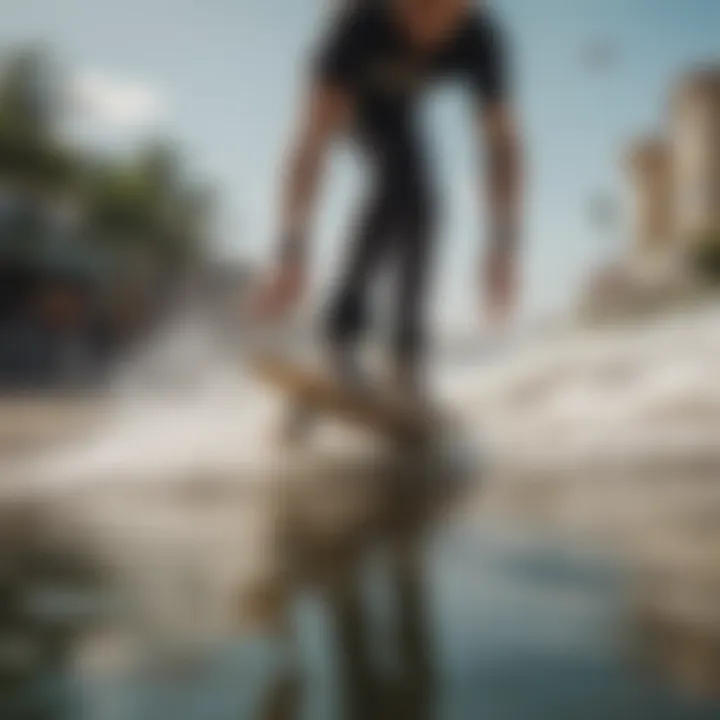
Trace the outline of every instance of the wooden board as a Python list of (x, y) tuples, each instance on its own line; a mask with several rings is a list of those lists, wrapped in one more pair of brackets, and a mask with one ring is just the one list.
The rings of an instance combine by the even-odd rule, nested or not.
[(291, 401), (328, 414), (346, 422), (367, 428), (402, 443), (425, 443), (431, 440), (438, 430), (438, 418), (436, 413), (412, 403), (404, 402), (392, 393), (392, 388), (358, 388), (343, 384), (326, 372), (311, 364), (275, 355), (255, 355), (251, 360), (251, 366), (256, 377), (287, 395)]

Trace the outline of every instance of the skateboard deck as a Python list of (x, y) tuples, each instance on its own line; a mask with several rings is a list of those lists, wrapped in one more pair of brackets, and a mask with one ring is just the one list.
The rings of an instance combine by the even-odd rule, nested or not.
[(435, 411), (400, 398), (392, 392), (392, 388), (371, 385), (359, 387), (342, 382), (327, 370), (299, 360), (276, 355), (264, 354), (251, 357), (251, 367), (256, 377), (284, 394), (294, 403), (356, 426), (360, 426), (398, 442), (407, 443), (425, 443), (431, 440), (438, 430), (439, 420)]

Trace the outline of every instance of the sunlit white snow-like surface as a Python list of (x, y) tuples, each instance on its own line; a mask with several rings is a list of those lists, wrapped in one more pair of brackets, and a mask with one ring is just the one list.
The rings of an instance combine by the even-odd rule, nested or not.
[[(276, 439), (287, 408), (282, 397), (253, 381), (237, 354), (223, 344), (212, 324), (192, 317), (172, 326), (143, 353), (129, 362), (116, 380), (112, 391), (111, 410), (89, 436), (59, 449), (54, 448), (32, 459), (22, 478), (32, 477), (39, 492), (101, 485), (105, 482), (171, 482), (191, 478), (233, 478), (246, 484), (283, 471), (284, 451)], [(363, 444), (344, 428), (330, 427), (314, 436), (314, 447), (330, 446), (350, 452), (362, 450)]]
[[(487, 442), (504, 464), (530, 470), (555, 466), (567, 468), (611, 462), (618, 465), (667, 459), (684, 460), (717, 453), (720, 424), (720, 309), (713, 307), (640, 324), (600, 330), (566, 329), (551, 336), (531, 338), (481, 358), (478, 362), (447, 363), (434, 369), (439, 396), (461, 420), (469, 437)], [(186, 319), (168, 330), (143, 357), (135, 359), (118, 382), (114, 413), (83, 442), (35, 459), (36, 470), (56, 485), (136, 478), (169, 480), (176, 476), (226, 474), (246, 480), (265, 476), (280, 455), (274, 436), (283, 410), (282, 400), (244, 374), (241, 363), (223, 348), (208, 322)], [(327, 426), (319, 435), (337, 450), (362, 452), (362, 435)]]
[[(598, 530), (632, 547), (646, 562), (683, 567), (683, 587), (688, 587), (687, 576), (718, 558), (708, 531), (696, 542), (692, 524), (712, 511), (720, 519), (720, 487), (715, 470), (697, 469), (698, 459), (720, 465), (720, 308), (711, 308), (632, 326), (594, 330), (567, 329), (550, 336), (529, 338), (472, 361), (450, 362), (434, 369), (439, 396), (459, 418), (468, 436), (486, 444), (500, 472), (483, 474), (482, 507), (529, 510), (535, 517), (552, 515), (554, 527), (580, 534)], [(177, 592), (189, 574), (202, 595), (234, 608), (240, 587), (261, 586), (272, 571), (278, 502), (248, 501), (234, 490), (204, 497), (176, 491), (188, 477), (196, 480), (195, 489), (211, 485), (214, 478), (228, 479), (240, 486), (267, 487), (281, 472), (286, 477), (297, 475), (296, 458), (287, 463), (272, 435), (282, 411), (282, 400), (251, 380), (231, 353), (225, 351), (207, 323), (186, 321), (160, 338), (147, 355), (134, 360), (119, 380), (111, 415), (84, 441), (33, 459), (20, 480), (31, 479), (38, 494), (100, 488), (100, 493), (73, 493), (66, 504), (57, 503), (73, 529), (81, 525), (97, 551), (125, 570), (144, 610), (158, 625), (191, 626), (195, 610), (184, 605), (188, 592)], [(362, 435), (330, 427), (308, 446), (307, 454), (319, 456), (329, 447), (333, 458), (365, 457), (366, 449)], [(660, 464), (672, 464), (671, 482), (658, 483), (656, 470)], [(324, 497), (311, 496), (313, 525)], [(325, 463), (324, 474), (336, 473), (339, 466)], [(166, 610), (177, 602), (176, 616)], [(371, 462), (362, 467), (373, 473)]]
[(712, 308), (617, 329), (567, 331), (555, 337), (528, 342), (488, 364), (462, 370), (440, 380), (441, 391), (469, 423), (477, 422), (513, 456), (505, 459), (528, 465), (559, 463), (636, 460), (644, 458), (695, 454), (714, 450), (720, 437), (720, 308)]

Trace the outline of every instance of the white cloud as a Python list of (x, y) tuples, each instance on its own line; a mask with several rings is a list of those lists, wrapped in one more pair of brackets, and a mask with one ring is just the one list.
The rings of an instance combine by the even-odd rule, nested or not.
[(79, 111), (94, 121), (115, 129), (128, 129), (133, 130), (142, 129), (155, 124), (162, 118), (165, 108), (165, 103), (160, 93), (151, 86), (143, 82), (121, 78), (98, 70), (82, 70), (74, 76), (71, 86), (71, 95)]

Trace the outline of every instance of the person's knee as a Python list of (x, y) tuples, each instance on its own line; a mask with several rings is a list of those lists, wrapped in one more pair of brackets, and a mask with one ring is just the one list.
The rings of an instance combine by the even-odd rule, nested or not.
[(424, 329), (421, 323), (416, 320), (400, 323), (396, 334), (394, 351), (397, 361), (403, 363), (414, 363), (419, 361), (423, 354), (425, 346), (425, 340)]
[(439, 209), (438, 197), (431, 182), (421, 176), (407, 177), (402, 186), (398, 187), (396, 196), (404, 231), (412, 234), (431, 235), (436, 227)]
[(359, 293), (352, 291), (342, 291), (331, 305), (327, 325), (327, 333), (331, 341), (342, 342), (352, 339), (363, 330), (366, 322), (366, 312), (363, 298)]

